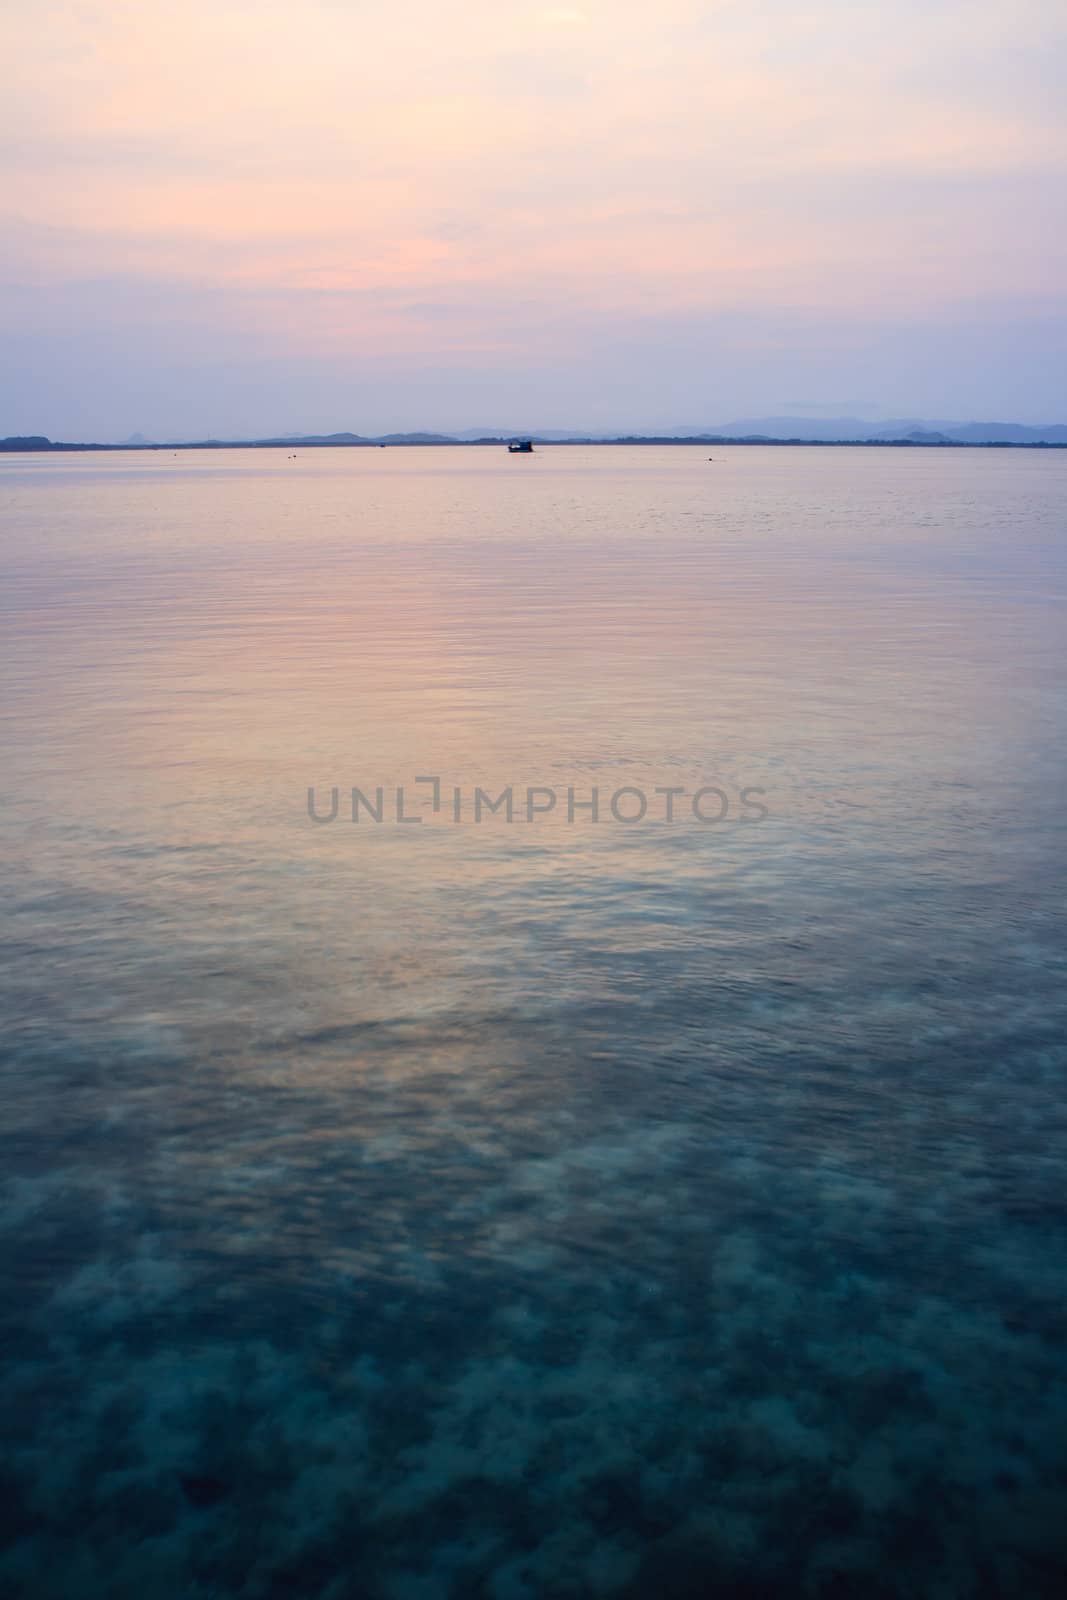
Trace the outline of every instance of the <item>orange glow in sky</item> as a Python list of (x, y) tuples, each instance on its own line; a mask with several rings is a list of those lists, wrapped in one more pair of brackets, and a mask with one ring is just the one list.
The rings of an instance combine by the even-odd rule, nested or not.
[[(2, 25), (12, 82), (1, 112), (5, 146), (3, 331), (17, 383), (5, 397), (1, 429), (132, 426), (161, 428), (507, 424), (533, 398), (543, 423), (714, 421), (747, 406), (812, 401), (1043, 415), (1056, 407), (1050, 336), (1062, 340), (1066, 229), (1056, 217), (1067, 158), (1062, 90), (1067, 14), (1056, 0), (956, 3), (736, 0), (583, 0), (582, 5), (360, 0), (257, 1), (45, 0), (8, 11)], [(974, 365), (974, 329), (987, 329), (987, 363)]]

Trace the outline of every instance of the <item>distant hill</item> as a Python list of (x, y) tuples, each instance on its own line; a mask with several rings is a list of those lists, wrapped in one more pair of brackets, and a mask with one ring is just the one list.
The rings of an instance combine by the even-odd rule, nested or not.
[[(1067, 444), (1067, 425), (1031, 426), (1013, 423), (960, 422), (914, 418), (875, 422), (851, 418), (764, 417), (727, 422), (706, 431), (715, 435), (736, 438), (759, 436), (767, 439), (830, 442), (888, 441), (905, 439), (915, 442), (953, 442), (973, 444), (1011, 443), (1016, 444)], [(915, 437), (937, 435), (937, 440)]]
[(1035, 426), (1012, 423), (951, 422), (911, 419), (874, 423), (852, 418), (809, 419), (794, 417), (772, 417), (732, 421), (713, 428), (621, 434), (587, 433), (553, 430), (468, 430), (456, 435), (417, 431), (366, 436), (351, 432), (310, 435), (287, 434), (255, 439), (207, 439), (174, 441), (163, 445), (135, 433), (120, 444), (54, 442), (44, 436), (14, 436), (0, 440), (0, 452), (101, 451), (121, 449), (170, 450), (241, 448), (381, 448), (386, 446), (497, 445), (515, 437), (532, 438), (536, 444), (560, 445), (614, 443), (641, 444), (854, 444), (947, 447), (951, 446), (1052, 447), (1067, 448), (1067, 424)]
[(1038, 443), (1067, 444), (1067, 425), (1051, 425), (1038, 427), (1009, 423), (970, 423), (948, 429), (949, 437), (967, 443), (996, 443), (1029, 444)]
[(276, 436), (243, 442), (265, 446), (278, 446), (298, 444), (309, 445), (364, 445), (376, 442), (357, 434), (349, 432), (342, 432), (329, 435), (294, 435)]
[(488, 439), (511, 439), (516, 438), (540, 440), (544, 442), (585, 442), (619, 437), (618, 433), (602, 433), (594, 431), (566, 430), (547, 428), (525, 428), (503, 429), (498, 426), (462, 430), (451, 436), (459, 442), (483, 442)]
[(941, 426), (912, 418), (880, 423), (845, 417), (815, 418), (770, 416), (729, 421), (706, 430), (716, 435), (734, 437), (754, 437), (826, 442), (867, 440), (878, 437), (901, 438), (918, 429), (935, 428), (940, 432)]
[(455, 437), (438, 433), (426, 432), (387, 434), (373, 440), (372, 442), (382, 444), (448, 444), (458, 442)]

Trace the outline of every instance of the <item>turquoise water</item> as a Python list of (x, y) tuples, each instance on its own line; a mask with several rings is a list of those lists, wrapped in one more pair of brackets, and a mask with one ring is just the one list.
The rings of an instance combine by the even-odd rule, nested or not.
[[(1067, 916), (1063, 805), (1067, 742), (1067, 458), (1053, 452), (740, 449), (546, 449), (525, 460), (482, 449), (3, 458), (0, 469), (4, 711), (0, 877), (4, 894), (2, 1196), (3, 1592), (25, 1596), (536, 1600), (540, 1597), (1053, 1596), (1066, 1575)], [(514, 811), (472, 817), (475, 788), (513, 791)], [(351, 821), (351, 788), (382, 797), (382, 821)]]

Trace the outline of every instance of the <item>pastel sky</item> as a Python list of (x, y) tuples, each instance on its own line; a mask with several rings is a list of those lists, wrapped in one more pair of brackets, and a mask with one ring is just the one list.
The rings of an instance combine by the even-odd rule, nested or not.
[(4, 48), (0, 433), (40, 431), (61, 438), (182, 437), (332, 429), (694, 426), (772, 412), (1067, 421), (1067, 4), (1055, 0), (582, 0), (570, 6), (519, 0), (52, 0), (3, 3)]

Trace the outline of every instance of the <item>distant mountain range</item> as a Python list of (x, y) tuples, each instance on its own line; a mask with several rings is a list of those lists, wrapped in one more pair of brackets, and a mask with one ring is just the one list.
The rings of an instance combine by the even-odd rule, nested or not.
[(716, 434), (738, 437), (760, 436), (777, 439), (797, 439), (815, 442), (864, 441), (889, 442), (921, 436), (921, 442), (946, 441), (965, 444), (1067, 444), (1067, 425), (1058, 424), (1031, 426), (1009, 422), (962, 422), (922, 419), (898, 419), (875, 423), (852, 418), (829, 418), (765, 417), (726, 423), (710, 431)]
[(0, 452), (29, 452), (138, 449), (199, 449), (249, 447), (378, 447), (411, 445), (500, 444), (519, 437), (547, 444), (653, 443), (702, 444), (746, 443), (861, 444), (928, 446), (1067, 446), (1067, 424), (1030, 425), (1008, 422), (955, 422), (912, 418), (873, 423), (854, 418), (765, 417), (728, 422), (712, 427), (689, 427), (630, 434), (536, 429), (505, 431), (497, 429), (469, 429), (453, 434), (419, 431), (367, 436), (349, 432), (326, 434), (291, 434), (253, 439), (208, 439), (156, 442), (137, 432), (118, 444), (55, 442), (43, 436), (15, 436), (0, 440)]

